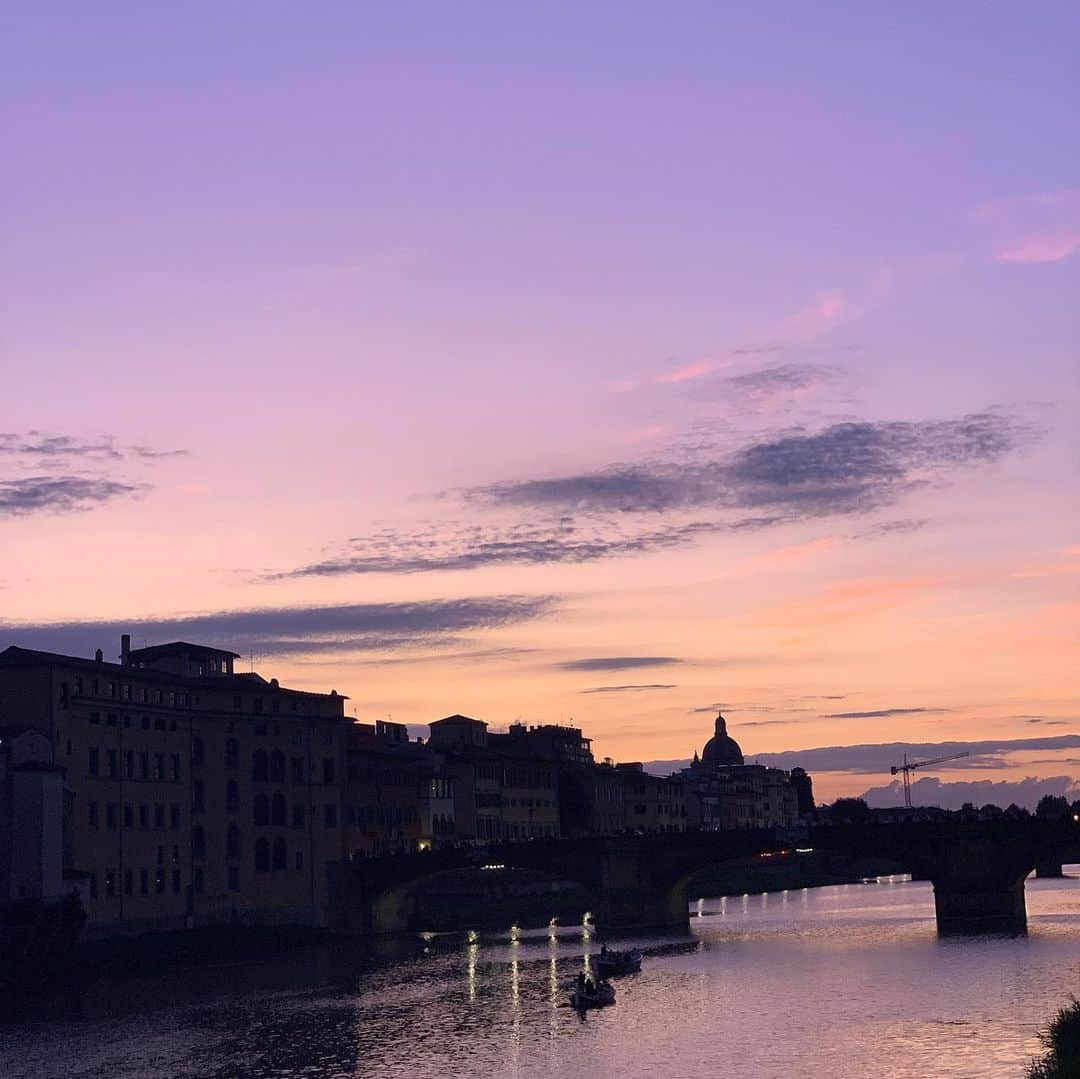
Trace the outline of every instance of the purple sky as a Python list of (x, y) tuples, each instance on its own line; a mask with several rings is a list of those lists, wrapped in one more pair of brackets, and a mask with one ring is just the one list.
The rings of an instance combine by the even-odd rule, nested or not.
[[(456, 710), (500, 723), (576, 720), (615, 758), (685, 758), (710, 732), (709, 706), (723, 703), (747, 751), (1072, 734), (1079, 726), (1080, 147), (1076, 4), (343, 4), (14, 4), (0, 16), (1, 186), (0, 641), (111, 651), (122, 626), (156, 640), (190, 631), (252, 655), (266, 675), (349, 694), (362, 719), (388, 714), (418, 725)], [(952, 779), (996, 781), (1075, 775), (1068, 751), (1013, 749)], [(838, 767), (825, 792), (849, 793), (887, 780)]]

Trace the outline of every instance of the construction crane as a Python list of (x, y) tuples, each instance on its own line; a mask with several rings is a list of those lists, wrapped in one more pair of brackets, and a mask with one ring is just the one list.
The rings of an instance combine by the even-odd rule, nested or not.
[(911, 773), (917, 770), (946, 762), (968, 757), (971, 754), (967, 751), (922, 761), (909, 761), (906, 753), (902, 765), (891, 767), (890, 774), (894, 776), (903, 773), (904, 803), (906, 808), (911, 808), (912, 804), (911, 797)]

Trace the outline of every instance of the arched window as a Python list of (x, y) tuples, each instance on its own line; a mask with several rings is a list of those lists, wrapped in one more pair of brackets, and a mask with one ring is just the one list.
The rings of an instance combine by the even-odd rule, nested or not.
[(265, 750), (260, 749), (255, 752), (253, 759), (253, 770), (252, 775), (254, 781), (267, 781), (268, 777), (268, 758)]
[(273, 846), (273, 852), (272, 869), (275, 871), (284, 871), (287, 867), (287, 854), (285, 840), (280, 838), (274, 841)]
[(265, 794), (259, 793), (254, 800), (254, 825), (261, 826), (269, 824), (269, 800)]
[(194, 825), (191, 832), (192, 840), (193, 857), (201, 859), (205, 857), (206, 852), (205, 837), (204, 829), (202, 825)]
[(192, 741), (192, 746), (191, 753), (193, 766), (200, 767), (204, 764), (204, 744), (201, 737), (195, 736)]
[(231, 859), (238, 859), (241, 857), (240, 832), (236, 824), (229, 824), (226, 834), (226, 846), (227, 856)]
[(277, 782), (284, 783), (286, 767), (285, 757), (281, 750), (275, 748), (270, 757), (269, 769), (271, 782)]
[(284, 795), (280, 793), (275, 793), (272, 800), (271, 817), (271, 823), (276, 826), (285, 826), (287, 822), (286, 817), (287, 812), (286, 801)]
[(227, 768), (234, 769), (238, 767), (239, 761), (239, 749), (237, 740), (234, 738), (228, 738), (225, 744), (225, 764)]
[(268, 840), (264, 839), (258, 839), (255, 845), (255, 868), (257, 872), (266, 872), (270, 871), (270, 846)]

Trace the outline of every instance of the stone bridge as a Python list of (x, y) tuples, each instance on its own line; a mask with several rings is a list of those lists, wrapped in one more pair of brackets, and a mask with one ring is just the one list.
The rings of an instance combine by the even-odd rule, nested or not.
[(356, 934), (401, 932), (410, 929), (417, 891), (439, 873), (487, 866), (538, 871), (583, 886), (593, 897), (592, 909), (596, 923), (608, 929), (635, 928), (689, 928), (686, 884), (702, 867), (784, 848), (785, 844), (773, 831), (749, 831), (697, 832), (617, 836), (587, 839), (539, 840), (483, 846), (449, 848), (333, 863), (329, 869), (330, 928), (338, 932)]
[(872, 822), (811, 829), (808, 842), (818, 848), (854, 856), (874, 856), (888, 859), (933, 884), (937, 925), (941, 934), (992, 932), (1023, 932), (1026, 928), (1025, 880), (1034, 869), (1042, 876), (1061, 876), (1062, 863), (1080, 861), (1080, 826), (1070, 818), (1052, 822), (1035, 818), (971, 822), (956, 819), (930, 823), (877, 824)]
[[(450, 848), (333, 863), (329, 869), (329, 928), (344, 934), (385, 934), (411, 930), (418, 891), (439, 874), (483, 866), (539, 871), (583, 886), (592, 896), (594, 919), (604, 930), (649, 929), (689, 930), (687, 883), (703, 869), (752, 856), (792, 848), (791, 837), (774, 831), (746, 830), (637, 835), (567, 840), (546, 840)], [(969, 932), (1020, 932), (1026, 928), (1025, 879), (1035, 867), (1059, 867), (1064, 861), (1080, 861), (1080, 827), (1072, 821), (1051, 822), (1032, 820), (845, 825), (811, 829), (804, 845), (852, 857), (871, 856), (888, 859), (933, 884), (938, 928), (942, 934)]]

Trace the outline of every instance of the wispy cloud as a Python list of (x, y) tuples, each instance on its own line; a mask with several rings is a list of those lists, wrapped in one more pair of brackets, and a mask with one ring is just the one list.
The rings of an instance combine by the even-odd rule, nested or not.
[(972, 756), (948, 763), (948, 770), (986, 767), (987, 760), (1005, 755), (1033, 750), (1060, 750), (1080, 748), (1080, 734), (1042, 737), (923, 743), (901, 742), (822, 747), (754, 755), (761, 763), (783, 768), (801, 766), (809, 770), (864, 774), (887, 773), (890, 767), (901, 762), (905, 753), (912, 759), (926, 759), (967, 751)]
[(651, 691), (676, 689), (678, 685), (672, 684), (655, 684), (628, 684), (596, 687), (579, 691), (584, 694), (602, 694)]
[(157, 450), (141, 445), (119, 443), (113, 436), (104, 435), (93, 439), (78, 438), (73, 436), (51, 434), (35, 430), (23, 433), (11, 432), (0, 432), (0, 455), (41, 459), (75, 459), (95, 461), (118, 461), (126, 459), (149, 459), (153, 460), (187, 455), (186, 450)]
[(853, 719), (884, 718), (903, 715), (926, 714), (941, 714), (951, 711), (951, 709), (936, 707), (918, 707), (906, 708), (898, 707), (874, 710), (843, 712), (824, 714), (819, 718), (828, 719)]
[(0, 432), (0, 518), (47, 512), (61, 513), (86, 510), (126, 497), (135, 497), (149, 489), (149, 484), (129, 478), (125, 466), (185, 454), (182, 450), (159, 451), (140, 445), (121, 444), (110, 435), (87, 439), (32, 430), (24, 433)]
[(68, 512), (89, 509), (120, 498), (134, 496), (146, 489), (146, 485), (127, 483), (114, 480), (75, 476), (29, 476), (10, 480), (0, 480), (0, 518), (21, 516), (39, 512)]
[(774, 435), (747, 444), (724, 458), (699, 463), (673, 462), (615, 465), (603, 470), (551, 478), (498, 483), (466, 492), (468, 498), (499, 507), (615, 513), (659, 513), (692, 507), (771, 511), (789, 520), (868, 512), (890, 505), (915, 487), (961, 467), (996, 461), (1020, 445), (1027, 433), (1014, 419), (1000, 412), (982, 412), (951, 420), (916, 422), (852, 422), (835, 424), (817, 432)]
[(297, 655), (358, 652), (403, 648), (432, 642), (451, 643), (462, 633), (502, 627), (542, 617), (555, 608), (553, 597), (499, 596), (494, 597), (283, 608), (261, 608), (171, 617), (100, 621), (74, 621), (37, 624), (0, 624), (0, 648), (9, 644), (86, 656), (119, 640), (120, 634), (130, 632), (135, 640), (157, 643), (178, 639), (196, 639), (244, 653), (251, 651), (261, 655)]
[(553, 665), (557, 669), (567, 671), (610, 671), (669, 666), (684, 663), (681, 658), (666, 656), (610, 656), (608, 657), (591, 657), (560, 662)]
[(643, 531), (611, 525), (601, 528), (594, 522), (578, 522), (565, 518), (552, 525), (480, 525), (455, 529), (435, 524), (412, 530), (389, 529), (350, 541), (346, 550), (339, 556), (289, 570), (264, 575), (264, 579), (273, 580), (300, 577), (325, 577), (382, 573), (403, 574), (443, 571), (462, 571), (500, 565), (574, 564), (621, 556), (636, 555), (683, 546), (697, 538), (729, 527), (716, 522), (688, 522), (664, 528)]

